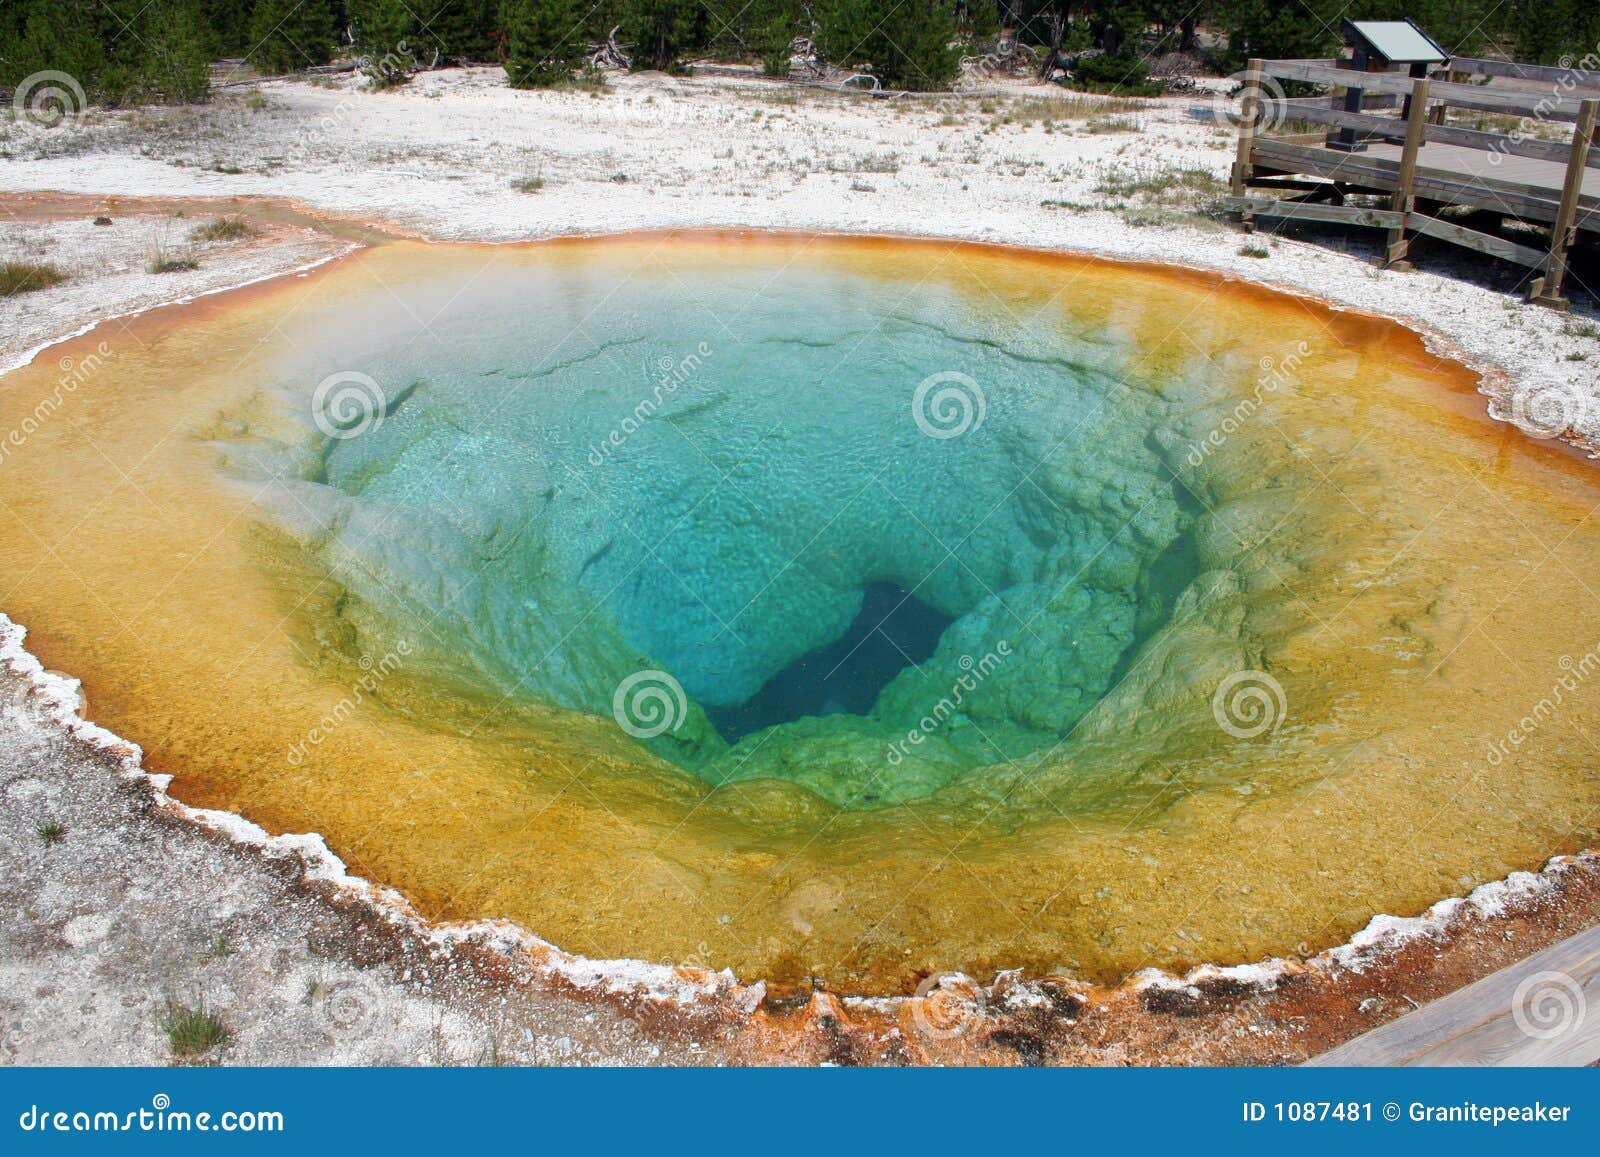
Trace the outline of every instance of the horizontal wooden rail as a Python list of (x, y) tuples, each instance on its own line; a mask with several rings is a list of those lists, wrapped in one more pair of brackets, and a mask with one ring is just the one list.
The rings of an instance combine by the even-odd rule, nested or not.
[[(1570, 142), (1518, 137), (1457, 126), (1429, 123), (1425, 130), (1425, 141), (1451, 144), (1514, 156), (1518, 156), (1566, 164), (1570, 154)], [(1286, 100), (1282, 104), (1282, 121), (1303, 121), (1340, 127), (1350, 127), (1387, 140), (1404, 141), (1406, 129), (1405, 120), (1373, 114), (1349, 112), (1329, 105), (1325, 97)], [(1588, 167), (1600, 167), (1600, 153), (1594, 153), (1587, 161)]]
[[(1558, 193), (1517, 182), (1432, 170), (1422, 167), (1415, 176), (1415, 196), (1450, 204), (1470, 204), (1541, 222), (1554, 222), (1559, 206)], [(1325, 149), (1266, 138), (1256, 138), (1251, 152), (1256, 165), (1291, 173), (1305, 172), (1369, 188), (1392, 190), (1399, 180), (1399, 164), (1392, 160), (1360, 153), (1338, 153)], [(1580, 218), (1585, 229), (1600, 228), (1600, 198), (1588, 196), (1579, 198)]]
[(1340, 205), (1251, 196), (1227, 196), (1220, 203), (1224, 210), (1246, 214), (1252, 217), (1348, 224), (1389, 229), (1403, 228), (1411, 232), (1424, 234), (1531, 268), (1543, 267), (1548, 255), (1544, 252), (1422, 213), (1349, 205)]
[(1497, 236), (1487, 234), (1425, 214), (1411, 213), (1406, 223), (1407, 229), (1473, 249), (1486, 254), (1531, 268), (1540, 268), (1546, 263), (1548, 255), (1545, 251), (1518, 244)]
[[(1436, 100), (1452, 106), (1549, 121), (1576, 122), (1582, 96), (1495, 91), (1486, 86), (1439, 81), (1432, 86), (1431, 96)], [(1264, 60), (1261, 72), (1272, 77), (1342, 88), (1358, 88), (1368, 91), (1405, 95), (1411, 91), (1412, 78), (1398, 73), (1372, 72), (1336, 67), (1321, 61), (1287, 60)]]
[(1436, 75), (1455, 73), (1531, 81), (1581, 88), (1600, 90), (1600, 71), (1466, 57), (1453, 57), (1448, 64), (1439, 66)]
[(1253, 216), (1352, 224), (1386, 228), (1393, 228), (1403, 223), (1406, 214), (1393, 210), (1280, 199), (1270, 197), (1228, 196), (1223, 199), (1221, 207), (1227, 211), (1247, 213)]

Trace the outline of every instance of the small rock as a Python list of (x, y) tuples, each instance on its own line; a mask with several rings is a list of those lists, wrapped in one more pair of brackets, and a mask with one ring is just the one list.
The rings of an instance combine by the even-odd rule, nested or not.
[(112, 218), (105, 216), (98, 216), (93, 219), (93, 224), (97, 226), (111, 226), (113, 222)]

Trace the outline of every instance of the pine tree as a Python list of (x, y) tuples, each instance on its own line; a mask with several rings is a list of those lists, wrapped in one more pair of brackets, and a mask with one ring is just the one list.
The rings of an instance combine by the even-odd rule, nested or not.
[(200, 8), (191, 0), (168, 0), (150, 5), (145, 14), (139, 39), (145, 51), (139, 68), (140, 80), (146, 91), (145, 99), (158, 99), (170, 103), (203, 101), (209, 93), (210, 38)]
[(811, 10), (817, 22), (816, 45), (826, 59), (845, 68), (868, 68), (885, 87), (919, 91), (946, 89), (959, 71), (959, 50), (952, 45), (956, 38), (954, 6), (941, 0), (903, 0), (893, 12), (893, 20), (886, 20), (877, 5), (868, 0), (816, 0)]
[(579, 0), (509, 0), (506, 6), (507, 40), (506, 72), (511, 86), (521, 88), (546, 87), (566, 82), (586, 53), (588, 42)]
[(1547, 64), (1560, 63), (1564, 57), (1578, 67), (1594, 69), (1600, 56), (1600, 6), (1592, 0), (1517, 0), (1513, 30), (1517, 58)]
[(634, 44), (632, 60), (635, 68), (668, 71), (682, 71), (681, 54), (696, 43), (699, 18), (704, 12), (697, 0), (626, 0), (622, 10), (622, 39)]
[(333, 16), (327, 0), (256, 0), (250, 21), (251, 61), (267, 73), (285, 73), (327, 63), (331, 59), (334, 45)]
[(375, 86), (388, 88), (404, 84), (410, 79), (410, 66), (416, 52), (417, 21), (406, 0), (347, 0), (346, 5), (357, 50), (360, 70)]
[(453, 63), (480, 63), (498, 59), (497, 34), (499, 30), (498, 6), (494, 0), (407, 0), (418, 19), (421, 42), (417, 47), (431, 56), (436, 49), (441, 59)]
[(29, 0), (23, 6), (20, 23), (21, 29), (14, 51), (15, 57), (6, 80), (7, 84), (17, 84), (32, 74), (43, 71), (62, 71), (72, 77), (90, 93), (95, 92), (100, 73), (105, 69), (106, 57), (93, 22), (85, 19), (85, 13), (57, 0)]
[(1225, 0), (1220, 16), (1228, 38), (1227, 67), (1240, 67), (1248, 58), (1318, 58), (1330, 55), (1340, 43), (1339, 21), (1345, 10), (1342, 0), (1302, 0), (1294, 5), (1286, 5), (1274, 0)]

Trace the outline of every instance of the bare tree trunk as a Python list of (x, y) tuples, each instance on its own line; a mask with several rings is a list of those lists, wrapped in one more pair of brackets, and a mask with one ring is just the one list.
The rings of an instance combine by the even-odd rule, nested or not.
[(1049, 80), (1058, 64), (1066, 30), (1066, 17), (1059, 11), (1052, 11), (1048, 17), (1049, 39), (1049, 50), (1040, 69), (1039, 78), (1043, 80)]

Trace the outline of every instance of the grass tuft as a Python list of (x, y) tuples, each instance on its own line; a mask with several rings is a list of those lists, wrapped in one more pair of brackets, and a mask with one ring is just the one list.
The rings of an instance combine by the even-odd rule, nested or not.
[(194, 1008), (169, 999), (166, 1012), (162, 1020), (162, 1029), (167, 1035), (171, 1054), (178, 1059), (195, 1059), (205, 1056), (225, 1042), (232, 1034), (219, 1017), (207, 1008), (202, 998)]
[(188, 271), (192, 271), (198, 268), (198, 260), (186, 249), (172, 249), (164, 239), (156, 238), (151, 241), (147, 249), (146, 272), (153, 274), (162, 274)]
[(39, 837), (45, 846), (53, 846), (63, 841), (67, 831), (63, 824), (53, 820), (40, 823), (36, 830)]
[(205, 242), (242, 240), (256, 235), (257, 230), (247, 219), (239, 215), (232, 215), (217, 218), (192, 230), (189, 235), (191, 240)]
[(67, 280), (67, 275), (50, 262), (6, 261), (0, 264), (0, 296), (9, 296), (43, 289), (59, 285)]

